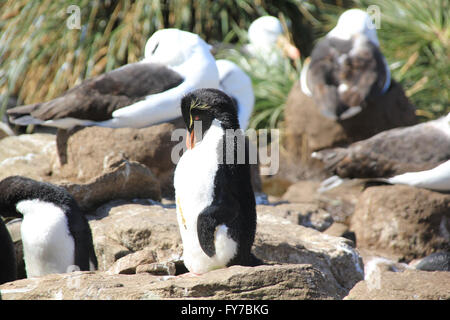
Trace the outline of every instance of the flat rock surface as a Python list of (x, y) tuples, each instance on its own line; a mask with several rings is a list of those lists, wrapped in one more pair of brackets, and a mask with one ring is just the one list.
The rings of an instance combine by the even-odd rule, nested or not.
[(320, 271), (309, 265), (282, 265), (251, 267), (234, 266), (224, 269), (215, 270), (200, 276), (162, 277), (143, 273), (132, 275), (106, 275), (101, 272), (77, 272), (66, 274), (55, 274), (37, 278), (26, 279), (8, 283), (0, 286), (1, 298), (7, 300), (30, 299), (106, 299), (110, 300), (123, 299), (263, 299), (333, 299), (337, 297)]

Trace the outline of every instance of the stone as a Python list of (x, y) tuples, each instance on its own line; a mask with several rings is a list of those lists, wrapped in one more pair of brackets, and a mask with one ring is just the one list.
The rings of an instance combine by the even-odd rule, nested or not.
[(397, 127), (413, 125), (418, 122), (415, 112), (415, 108), (406, 97), (400, 84), (393, 80), (391, 86), (386, 94), (368, 102), (367, 106), (358, 114), (351, 118), (341, 121), (337, 121), (327, 118), (321, 114), (313, 99), (307, 96), (301, 91), (299, 81), (293, 86), (287, 99), (285, 111), (285, 148), (288, 152), (286, 165), (280, 168), (284, 170), (289, 170), (293, 180), (306, 179), (317, 177), (324, 178), (324, 165), (310, 157), (311, 153), (322, 149), (346, 145), (356, 141), (366, 139), (382, 131)]
[(119, 259), (108, 269), (107, 274), (135, 274), (137, 268), (141, 265), (147, 265), (156, 261), (156, 256), (155, 252), (147, 248), (133, 253), (131, 253)]
[(255, 240), (253, 247), (253, 251), (256, 256), (266, 262), (308, 264), (312, 265), (323, 273), (328, 282), (336, 288), (336, 292), (343, 297), (356, 283), (364, 278), (363, 263), (361, 258), (352, 241), (344, 238), (328, 236), (316, 230), (298, 225), (294, 225), (290, 221), (268, 213), (258, 213), (258, 222)]
[(136, 162), (124, 160), (107, 168), (104, 173), (83, 184), (71, 183), (62, 184), (76, 200), (81, 208), (87, 211), (94, 210), (101, 205), (113, 200), (121, 199), (126, 200), (131, 200), (138, 198), (151, 199), (157, 201), (161, 201), (161, 191), (159, 182), (148, 167)]
[(413, 259), (423, 257), (436, 251), (450, 249), (450, 195), (402, 185), (393, 186), (379, 186), (367, 188), (362, 194), (356, 206), (355, 211), (351, 219), (350, 229), (355, 232), (358, 246), (375, 252), (382, 256), (396, 257), (407, 262)]
[(329, 213), (318, 207), (318, 205), (310, 203), (282, 203), (274, 206), (270, 205), (271, 206), (263, 205), (257, 206), (257, 211), (260, 213), (268, 212), (272, 214), (291, 221), (292, 223), (315, 229), (322, 232), (332, 225), (333, 219)]
[(426, 271), (450, 271), (450, 252), (446, 251), (439, 252), (435, 252), (421, 259), (417, 259), (410, 262), (409, 266), (413, 267), (416, 269)]
[(0, 121), (0, 140), (4, 138), (9, 136), (13, 136), (14, 134), (14, 133), (9, 126), (5, 123)]
[(344, 299), (347, 300), (450, 300), (450, 272), (431, 272), (407, 269), (403, 272), (395, 272), (383, 271), (375, 282), (361, 281), (355, 285)]
[[(258, 206), (258, 222), (255, 242), (252, 250), (257, 257), (269, 263), (287, 263), (310, 264), (323, 273), (330, 286), (334, 286), (337, 294), (343, 297), (356, 282), (363, 279), (363, 270), (362, 261), (352, 242), (346, 239), (328, 236), (318, 231), (298, 225), (280, 215), (280, 211), (274, 206)], [(133, 204), (113, 203), (103, 206), (96, 211), (96, 216), (89, 221), (92, 230), (94, 245), (99, 263), (99, 270), (107, 270), (121, 257), (143, 249), (155, 251), (156, 255), (156, 263), (176, 262), (182, 259), (182, 243), (177, 222), (175, 208), (158, 205), (147, 205), (141, 201)]]
[(94, 245), (99, 265), (99, 270), (108, 270), (118, 259), (131, 253), (145, 249), (155, 252), (157, 262), (168, 261), (175, 261), (180, 259), (182, 252), (182, 244), (177, 222), (175, 209), (168, 209), (158, 205), (149, 205), (143, 201), (136, 203), (115, 202), (107, 204), (97, 209), (94, 216), (89, 216), (89, 222), (92, 232)]
[(312, 180), (302, 180), (295, 183), (290, 186), (282, 197), (282, 200), (292, 203), (314, 203), (321, 209), (329, 213), (335, 221), (348, 224), (350, 218), (354, 211), (354, 208), (365, 187), (365, 186), (362, 180), (354, 179), (351, 180), (345, 179), (341, 184), (331, 189), (326, 190), (322, 190), (322, 185), (320, 182)]
[(136, 269), (136, 273), (148, 273), (156, 275), (168, 275), (172, 276), (176, 274), (176, 266), (174, 262), (165, 262), (163, 263), (158, 263), (142, 264), (137, 266)]
[(103, 300), (146, 299), (225, 299), (229, 300), (242, 299), (258, 300), (265, 299), (289, 299), (293, 300), (330, 299), (338, 299), (335, 288), (328, 283), (322, 273), (310, 265), (300, 264), (264, 266), (253, 267), (233, 266), (228, 268), (215, 270), (199, 276), (185, 277), (178, 277), (156, 276), (145, 273), (130, 275), (109, 275), (102, 272), (76, 272), (65, 274), (54, 274), (41, 277), (21, 280), (0, 285), (0, 293), (3, 300), (70, 299), (99, 299)]
[(349, 226), (343, 223), (338, 222), (334, 222), (330, 227), (323, 231), (324, 233), (325, 234), (336, 237), (343, 237), (348, 239), (356, 243), (356, 237), (354, 233), (355, 232), (350, 231)]
[(138, 162), (148, 167), (158, 179), (164, 196), (173, 196), (173, 172), (176, 164), (171, 160), (172, 149), (182, 141), (171, 141), (172, 133), (176, 128), (184, 128), (183, 122), (179, 119), (175, 121), (140, 129), (130, 128), (119, 128), (87, 127), (73, 131), (65, 136), (59, 132), (58, 151), (63, 158), (62, 165), (58, 173), (60, 177), (75, 183), (85, 183), (103, 174), (109, 163), (117, 163), (125, 160)]
[(54, 171), (54, 165), (56, 161), (56, 147), (55, 136), (51, 134), (38, 133), (40, 134), (25, 134), (17, 136), (9, 136), (0, 140), (0, 181), (9, 176), (19, 175), (31, 178), (40, 181), (49, 181)]

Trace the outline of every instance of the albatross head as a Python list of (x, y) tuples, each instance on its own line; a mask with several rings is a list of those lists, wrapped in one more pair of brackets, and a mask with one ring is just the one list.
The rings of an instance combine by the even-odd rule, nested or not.
[(145, 50), (145, 62), (158, 63), (168, 66), (177, 66), (188, 60), (193, 54), (199, 50), (206, 50), (208, 53), (211, 47), (197, 35), (189, 32), (176, 29), (163, 29), (155, 32), (146, 43)]
[(248, 38), (252, 48), (263, 53), (268, 53), (274, 50), (276, 47), (280, 47), (284, 53), (292, 59), (297, 59), (301, 56), (299, 50), (292, 44), (290, 42), (284, 34), (282, 24), (276, 17), (270, 16), (264, 16), (253, 21), (248, 30)]
[(339, 18), (336, 27), (329, 32), (328, 35), (329, 36), (337, 38), (344, 40), (348, 40), (355, 35), (359, 34), (363, 34), (372, 42), (379, 47), (379, 42), (377, 37), (376, 28), (371, 19), (368, 13), (362, 10), (358, 9), (351, 9), (344, 12)]

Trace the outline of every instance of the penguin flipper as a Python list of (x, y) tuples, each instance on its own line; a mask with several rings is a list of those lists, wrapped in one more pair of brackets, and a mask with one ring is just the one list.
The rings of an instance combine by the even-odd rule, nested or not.
[(216, 228), (220, 225), (233, 220), (236, 216), (236, 210), (232, 210), (229, 208), (220, 207), (216, 205), (211, 205), (204, 209), (199, 215), (197, 221), (197, 232), (199, 240), (200, 245), (203, 251), (210, 257), (214, 256), (216, 254), (215, 245), (215, 236)]

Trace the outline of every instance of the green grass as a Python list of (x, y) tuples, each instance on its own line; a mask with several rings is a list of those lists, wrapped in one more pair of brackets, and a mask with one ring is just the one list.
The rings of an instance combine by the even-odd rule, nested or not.
[[(382, 49), (392, 69), (393, 77), (403, 85), (407, 94), (425, 119), (431, 119), (450, 111), (449, 102), (449, 41), (450, 37), (449, 24), (450, 9), (448, 0), (400, 0), (396, 1), (380, 0), (311, 0), (307, 2), (300, 0), (221, 0), (213, 1), (173, 0), (133, 1), (129, 0), (107, 1), (70, 0), (52, 1), (5, 0), (0, 2), (0, 94), (16, 96), (24, 103), (32, 103), (52, 99), (85, 79), (113, 69), (127, 63), (138, 61), (142, 56), (145, 42), (154, 31), (161, 28), (173, 27), (198, 33), (208, 42), (222, 41), (236, 43), (245, 42), (246, 31), (253, 20), (262, 15), (269, 14), (279, 17), (290, 31), (292, 39), (302, 53), (302, 59), (308, 56), (315, 42), (331, 28), (344, 8), (355, 6), (364, 8), (371, 4), (379, 5), (382, 14), (381, 28), (378, 32)], [(275, 68), (269, 68), (260, 61), (250, 60), (233, 51), (220, 56), (237, 62), (252, 77), (256, 99), (256, 106), (250, 125), (255, 128), (277, 127), (283, 118), (284, 103), (293, 83), (298, 79), (298, 67), (294, 67), (287, 59)], [(69, 16), (66, 10), (73, 3), (81, 8), (81, 30), (67, 28), (66, 23)], [(0, 117), (4, 111), (5, 103), (0, 109)]]

